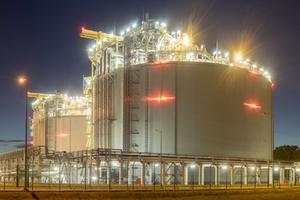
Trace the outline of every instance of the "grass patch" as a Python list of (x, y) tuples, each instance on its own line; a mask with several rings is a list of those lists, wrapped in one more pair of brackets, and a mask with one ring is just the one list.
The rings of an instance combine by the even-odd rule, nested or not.
[(268, 199), (276, 200), (276, 199), (280, 200), (285, 199), (294, 200), (299, 199), (300, 192), (298, 188), (294, 188), (292, 189), (260, 189), (252, 190), (254, 189), (236, 190), (205, 190), (183, 191), (138, 191), (131, 192), (129, 191), (113, 191), (109, 192), (105, 191), (101, 192), (97, 191), (90, 191), (86, 192), (76, 191), (48, 191), (50, 192), (42, 191), (27, 192), (21, 191), (4, 191), (0, 192), (0, 199), (45, 199), (55, 200), (62, 199), (70, 199), (74, 200), (81, 199), (94, 200), (92, 199), (110, 200), (114, 199), (119, 200), (119, 199), (138, 200), (146, 199), (151, 200), (160, 200), (158, 199), (167, 200), (175, 199), (188, 200), (215, 200), (213, 199), (222, 200), (270, 200)]

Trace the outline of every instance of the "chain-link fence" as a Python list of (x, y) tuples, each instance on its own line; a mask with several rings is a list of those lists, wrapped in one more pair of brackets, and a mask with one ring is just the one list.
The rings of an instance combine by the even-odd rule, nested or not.
[[(208, 188), (212, 189), (219, 188), (223, 189), (238, 188), (255, 188), (262, 187), (266, 188), (277, 187), (286, 187), (299, 186), (299, 174), (298, 170), (292, 169), (275, 169), (273, 177), (271, 168), (266, 167), (248, 166), (210, 165), (204, 165), (184, 164), (181, 162), (168, 162), (120, 161), (115, 160), (113, 161), (102, 161), (97, 164), (85, 161), (81, 162), (71, 162), (40, 164), (34, 164), (28, 165), (28, 171), (26, 175), (24, 165), (14, 164), (15, 163), (2, 164), (0, 170), (1, 190), (20, 190), (26, 188), (30, 190), (79, 190), (81, 191), (92, 190), (156, 190), (171, 189), (176, 190), (199, 189)], [(27, 175), (28, 181), (25, 188), (25, 176)]]

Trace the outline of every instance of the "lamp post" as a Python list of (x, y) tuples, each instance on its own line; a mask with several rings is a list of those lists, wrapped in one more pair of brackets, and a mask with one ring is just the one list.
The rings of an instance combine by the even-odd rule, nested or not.
[(27, 99), (28, 89), (28, 80), (24, 78), (21, 78), (20, 81), (21, 83), (25, 83), (26, 88), (25, 92), (26, 90), (25, 97), (25, 148), (24, 152), (25, 168), (25, 172), (24, 177), (25, 175), (24, 186), (24, 190), (28, 191), (27, 187), (28, 179), (28, 172), (27, 155), (27, 132), (28, 126), (27, 128), (28, 124), (28, 99), (27, 101), (28, 97)]
[(157, 130), (157, 129), (154, 131), (160, 132), (160, 159), (161, 173), (161, 182), (160, 180), (161, 184), (161, 188), (162, 186), (162, 177), (163, 179), (162, 172), (162, 130)]
[(262, 112), (262, 114), (271, 116), (271, 145), (270, 143), (271, 148), (271, 152), (272, 156), (271, 154), (272, 158), (271, 156), (272, 160), (272, 186), (274, 189), (274, 115), (272, 114), (267, 114), (266, 112)]
[(269, 149), (271, 149), (270, 146), (271, 145), (270, 142), (268, 142), (264, 140), (262, 140), (262, 142), (267, 143), (269, 144), (268, 151), (268, 170), (267, 183), (267, 187), (269, 187), (269, 159), (270, 161), (269, 156)]
[(162, 130), (157, 130), (157, 129), (154, 131), (160, 132), (160, 154), (162, 157)]

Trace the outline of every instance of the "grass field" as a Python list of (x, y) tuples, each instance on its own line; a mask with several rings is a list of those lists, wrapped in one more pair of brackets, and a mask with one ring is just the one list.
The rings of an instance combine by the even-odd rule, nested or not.
[(132, 192), (130, 191), (125, 192), (123, 191), (114, 191), (110, 192), (104, 191), (101, 192), (97, 191), (90, 191), (86, 192), (80, 191), (49, 191), (51, 192), (41, 191), (28, 192), (22, 191), (0, 191), (0, 199), (42, 199), (40, 200), (49, 199), (53, 199), (57, 200), (64, 199), (70, 199), (74, 200), (79, 199), (99, 199), (104, 200), (121, 199), (136, 200), (147, 199), (151, 200), (158, 199), (167, 200), (171, 199), (192, 200), (215, 200), (213, 199), (222, 200), (270, 200), (268, 199), (277, 200), (294, 200), (298, 200), (300, 196), (300, 192), (299, 188), (290, 188), (278, 189), (233, 189), (227, 190), (221, 189), (211, 190), (207, 189), (188, 191), (149, 191), (136, 191)]

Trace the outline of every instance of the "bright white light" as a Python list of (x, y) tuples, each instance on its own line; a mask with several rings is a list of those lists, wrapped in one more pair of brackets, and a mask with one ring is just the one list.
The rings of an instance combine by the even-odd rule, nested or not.
[(159, 164), (155, 164), (155, 167), (159, 166)]
[(218, 54), (221, 54), (221, 51), (219, 51)]
[(257, 65), (253, 64), (252, 66), (253, 68), (257, 68)]
[(228, 51), (226, 54), (225, 52), (225, 54), (226, 59), (229, 55)]
[(89, 50), (90, 52), (94, 50), (92, 49), (91, 47)]
[(248, 62), (251, 60), (247, 59), (245, 60)]
[(97, 47), (95, 46), (97, 45), (93, 45), (93, 48)]
[(121, 34), (121, 36), (124, 35), (124, 31), (122, 31)]
[(130, 28), (127, 28), (126, 31), (129, 32), (130, 30)]
[(266, 75), (268, 75), (268, 72), (266, 71), (263, 73)]
[(158, 25), (160, 23), (158, 21), (154, 24)]
[(233, 65), (233, 63), (230, 63), (229, 66), (232, 67)]
[(104, 38), (103, 37), (103, 41), (106, 41), (108, 39)]
[(235, 56), (235, 61), (237, 62), (241, 61), (242, 57), (243, 56), (239, 53), (238, 52)]
[(251, 167), (252, 170), (256, 169), (254, 168), (256, 167)]
[(262, 68), (258, 69), (261, 71), (264, 71), (264, 69)]
[(269, 75), (266, 77), (270, 79), (272, 77)]
[(195, 168), (195, 165), (191, 165), (191, 168)]
[(296, 171), (299, 172), (300, 170), (299, 168), (296, 168)]
[(60, 169), (58, 167), (54, 167), (54, 170), (58, 171)]
[(179, 30), (178, 29), (177, 34), (180, 34), (182, 32)]
[(280, 169), (277, 167), (275, 167), (274, 170), (277, 171)]
[(163, 27), (166, 27), (166, 23), (161, 23), (162, 28)]
[(243, 65), (244, 63), (246, 66), (247, 62), (248, 61), (243, 61)]
[(135, 28), (136, 27), (136, 23), (134, 23), (132, 27)]
[(225, 165), (221, 167), (223, 168), (221, 169), (227, 169), (227, 166)]
[(93, 180), (96, 180), (96, 177), (92, 177)]
[(176, 34), (174, 33), (176, 32), (172, 31), (172, 35)]
[(189, 45), (189, 39), (187, 35), (185, 35), (183, 39), (183, 43), (187, 46)]
[(212, 53), (214, 54), (212, 55), (216, 55), (216, 51)]

